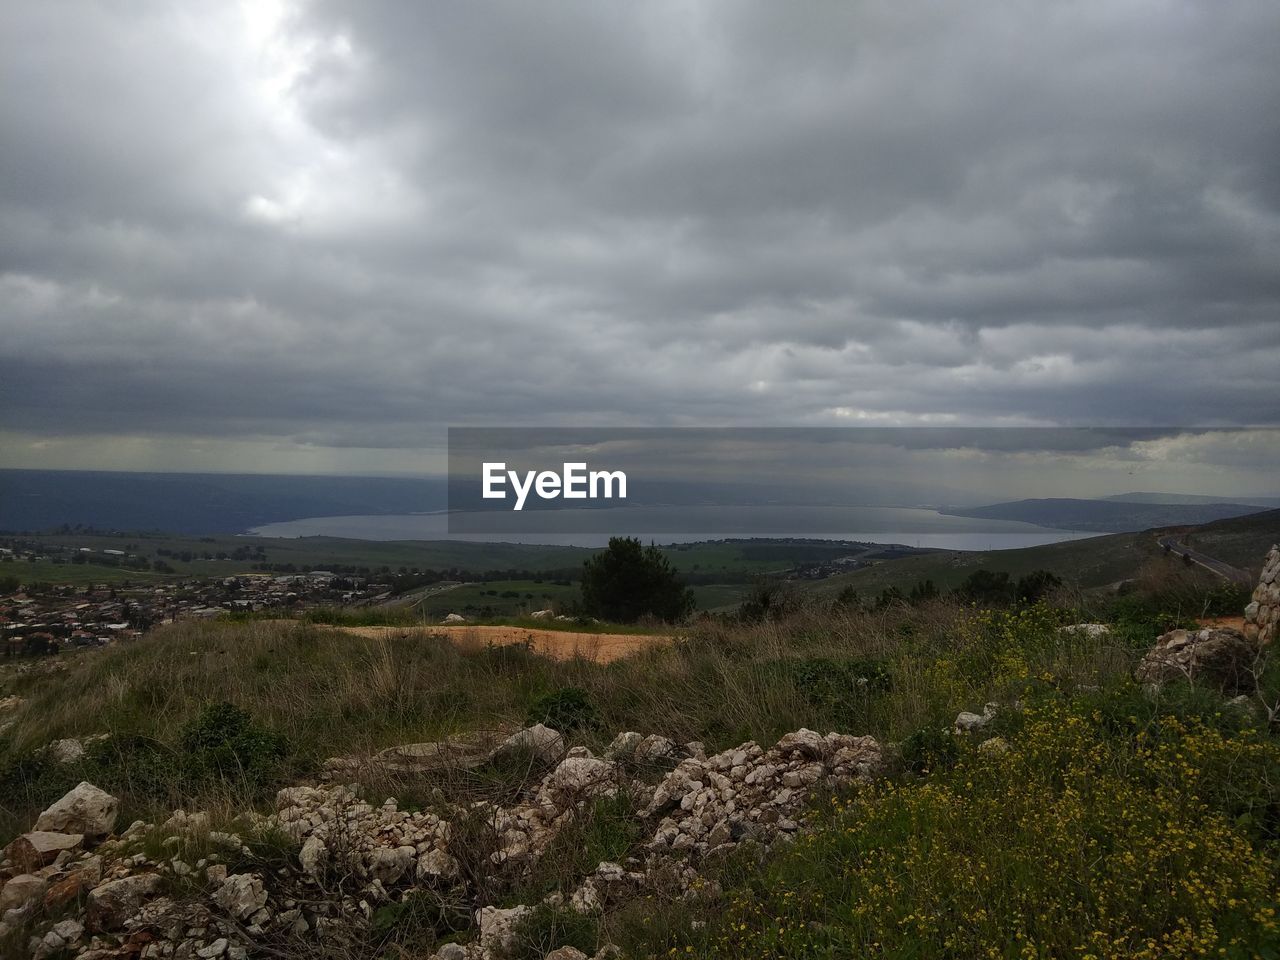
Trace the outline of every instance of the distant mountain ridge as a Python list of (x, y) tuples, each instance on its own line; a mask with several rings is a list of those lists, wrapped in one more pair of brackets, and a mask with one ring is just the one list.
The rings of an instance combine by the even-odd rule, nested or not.
[(1106, 533), (1131, 532), (1160, 527), (1194, 525), (1261, 512), (1269, 508), (1264, 504), (1205, 501), (1162, 503), (1127, 499), (1138, 494), (1105, 499), (1043, 498), (998, 503), (976, 508), (943, 508), (939, 512), (953, 516), (1023, 522), (1054, 529)]
[(1214, 504), (1223, 503), (1253, 505), (1266, 508), (1280, 508), (1280, 497), (1226, 496), (1215, 496), (1145, 492), (1134, 492), (1105, 497), (1100, 499), (1118, 502), (1156, 504)]

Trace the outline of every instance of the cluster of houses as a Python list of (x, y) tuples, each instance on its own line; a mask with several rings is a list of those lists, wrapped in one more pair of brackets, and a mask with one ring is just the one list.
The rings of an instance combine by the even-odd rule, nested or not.
[[(357, 577), (339, 576), (324, 570), (292, 575), (244, 574), (221, 578), (139, 583), (131, 582), (76, 585), (18, 586), (0, 594), (0, 629), (5, 657), (53, 653), (65, 646), (105, 645), (117, 640), (135, 638), (154, 625), (185, 619), (208, 619), (228, 614), (278, 610), (293, 614), (320, 607), (340, 605), (368, 605), (390, 598), (392, 586)], [(0, 562), (0, 575), (9, 566)]]

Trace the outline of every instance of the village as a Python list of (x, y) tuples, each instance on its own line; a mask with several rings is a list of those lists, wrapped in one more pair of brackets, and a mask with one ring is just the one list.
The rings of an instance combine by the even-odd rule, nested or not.
[(281, 575), (270, 573), (240, 573), (227, 577), (131, 580), (83, 584), (26, 582), (21, 575), (28, 565), (50, 559), (40, 548), (24, 547), (10, 540), (0, 551), (0, 637), (5, 657), (46, 655), (67, 647), (99, 646), (140, 637), (150, 627), (179, 620), (204, 619), (277, 610), (293, 616), (315, 608), (338, 605), (357, 606), (381, 602), (391, 596), (391, 584), (320, 570)]

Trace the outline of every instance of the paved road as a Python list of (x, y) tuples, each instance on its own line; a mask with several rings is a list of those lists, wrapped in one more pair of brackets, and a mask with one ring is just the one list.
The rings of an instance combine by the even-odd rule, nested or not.
[(1246, 584), (1252, 584), (1252, 577), (1248, 573), (1209, 556), (1181, 543), (1171, 536), (1158, 538), (1159, 545), (1170, 549), (1173, 553), (1189, 556), (1191, 561), (1230, 581)]

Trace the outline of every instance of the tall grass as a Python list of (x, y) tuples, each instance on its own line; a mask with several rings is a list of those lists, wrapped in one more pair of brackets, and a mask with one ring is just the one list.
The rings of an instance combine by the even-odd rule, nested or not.
[[(1094, 683), (1102, 676), (1127, 671), (1149, 637), (1133, 640), (1131, 649), (1057, 632), (1062, 615), (1042, 605), (1022, 612), (992, 612), (943, 602), (870, 612), (817, 605), (802, 606), (781, 619), (746, 625), (726, 620), (701, 623), (668, 644), (604, 665), (581, 658), (554, 662), (522, 646), (464, 648), (426, 630), (393, 630), (361, 637), (313, 623), (281, 621), (179, 623), (158, 629), (132, 645), (82, 655), (64, 671), (22, 678), (13, 686), (28, 701), (0, 745), (0, 764), (13, 763), (55, 739), (109, 733), (116, 739), (135, 737), (173, 745), (176, 733), (213, 702), (231, 702), (290, 745), (293, 771), (312, 770), (328, 756), (370, 754), (390, 745), (515, 729), (538, 701), (567, 687), (583, 690), (599, 722), (575, 736), (597, 748), (622, 729), (659, 733), (679, 741), (699, 739), (715, 750), (752, 739), (767, 743), (800, 726), (901, 738), (924, 726), (945, 724), (958, 711), (1006, 696), (1030, 678), (1048, 672), (1066, 682)], [(26, 802), (9, 817), (12, 830), (31, 812)], [(30, 805), (52, 799), (31, 794)]]

